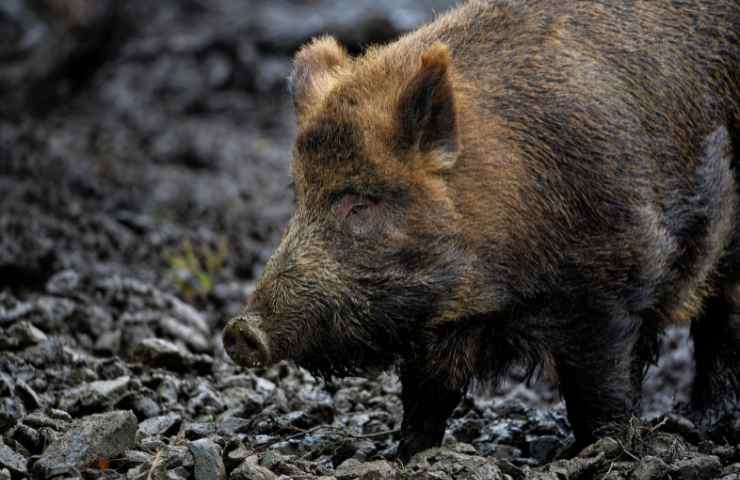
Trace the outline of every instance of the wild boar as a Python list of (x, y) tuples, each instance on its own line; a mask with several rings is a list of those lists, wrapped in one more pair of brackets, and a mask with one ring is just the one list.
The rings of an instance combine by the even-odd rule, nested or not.
[(441, 442), (447, 420), (472, 380), (495, 382), (513, 365), (554, 367), (578, 446), (588, 444), (609, 426), (622, 424), (638, 407), (643, 373), (657, 353), (657, 337), (665, 325), (690, 322), (695, 344), (696, 373), (691, 406), (697, 414), (734, 404), (740, 387), (740, 323), (733, 294), (740, 272), (740, 241), (737, 172), (740, 156), (740, 2), (716, 0), (495, 1), (468, 2), (389, 45), (371, 48), (354, 59), (331, 37), (316, 38), (297, 52), (291, 81), (298, 126), (292, 167), (297, 205), (281, 243), (268, 263), (242, 315), (228, 323), (222, 340), (229, 355), (242, 366), (266, 365), (286, 358), (321, 375), (340, 375), (376, 367), (399, 366), (404, 412), (399, 449), (400, 460)]

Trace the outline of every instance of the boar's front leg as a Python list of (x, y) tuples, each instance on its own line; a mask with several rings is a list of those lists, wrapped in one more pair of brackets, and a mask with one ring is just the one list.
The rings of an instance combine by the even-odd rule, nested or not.
[[(640, 322), (629, 317), (611, 319), (601, 323), (597, 321), (576, 321), (564, 327), (567, 333), (554, 352), (561, 393), (565, 401), (568, 415), (576, 440), (575, 448), (579, 449), (591, 443), (599, 436), (610, 433), (612, 429), (623, 427), (638, 405), (639, 393), (635, 379), (636, 359), (640, 357)], [(639, 369), (644, 367), (640, 361)]]
[(432, 376), (426, 368), (408, 360), (401, 366), (402, 400), (404, 410), (400, 441), (398, 449), (398, 457), (401, 462), (407, 463), (414, 454), (429, 448), (435, 447), (441, 444), (444, 434), (447, 420), (460, 401), (464, 393), (464, 389), (449, 389), (443, 379)]

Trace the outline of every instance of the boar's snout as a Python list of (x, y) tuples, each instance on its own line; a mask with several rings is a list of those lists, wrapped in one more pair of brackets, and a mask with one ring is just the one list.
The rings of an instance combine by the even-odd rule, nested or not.
[(233, 318), (226, 326), (223, 335), (223, 344), (227, 353), (237, 364), (248, 367), (252, 367), (261, 366), (269, 364), (271, 355), (266, 333), (260, 327), (260, 319), (257, 315), (249, 314)]

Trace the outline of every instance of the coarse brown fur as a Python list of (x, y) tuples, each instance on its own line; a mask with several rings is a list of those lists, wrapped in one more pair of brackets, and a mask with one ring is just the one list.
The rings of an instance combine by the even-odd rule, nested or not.
[(740, 238), (737, 170), (740, 165), (740, 3), (722, 0), (565, 2), (552, 0), (470, 2), (389, 45), (373, 48), (354, 59), (331, 37), (318, 38), (297, 52), (292, 82), (299, 128), (293, 170), (298, 206), (283, 241), (269, 263), (247, 308), (248, 321), (235, 321), (257, 335), (229, 326), (224, 341), (231, 354), (244, 363), (255, 363), (252, 345), (259, 336), (261, 362), (288, 358), (323, 374), (343, 373), (400, 361), (405, 413), (400, 451), (401, 459), (441, 441), (445, 421), (472, 378), (496, 380), (515, 362), (533, 369), (546, 362), (555, 366), (577, 440), (584, 445), (606, 425), (623, 420), (636, 409), (644, 367), (655, 357), (658, 331), (669, 323), (691, 321), (696, 345), (697, 379), (692, 405), (699, 411), (717, 409), (740, 390), (740, 335), (733, 294), (740, 272)]

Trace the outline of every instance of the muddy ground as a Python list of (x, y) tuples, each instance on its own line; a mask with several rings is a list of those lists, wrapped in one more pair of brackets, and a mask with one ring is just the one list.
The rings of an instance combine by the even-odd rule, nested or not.
[(672, 330), (664, 337), (662, 362), (650, 371), (645, 386), (644, 419), (634, 422), (630, 439), (604, 439), (570, 461), (554, 459), (572, 438), (557, 391), (544, 381), (527, 387), (513, 379), (497, 390), (477, 389), (462, 402), (449, 424), (443, 448), (426, 452), (404, 467), (393, 461), (401, 415), (398, 381), (391, 371), (376, 378), (347, 378), (323, 382), (288, 364), (252, 371), (235, 367), (224, 355), (219, 336), (226, 320), (238, 312), (290, 214), (289, 166), (293, 119), (285, 83), (292, 51), (312, 35), (332, 31), (355, 53), (370, 43), (388, 41), (454, 3), (448, 0), (335, 2), (328, 0), (129, 0), (3, 0), (0, 13), (0, 478), (254, 479), (305, 478), (679, 479), (740, 478), (740, 448), (735, 437), (713, 442), (702, 439), (686, 420), (670, 414), (673, 404), (686, 400), (691, 377), (690, 347), (685, 329)]

